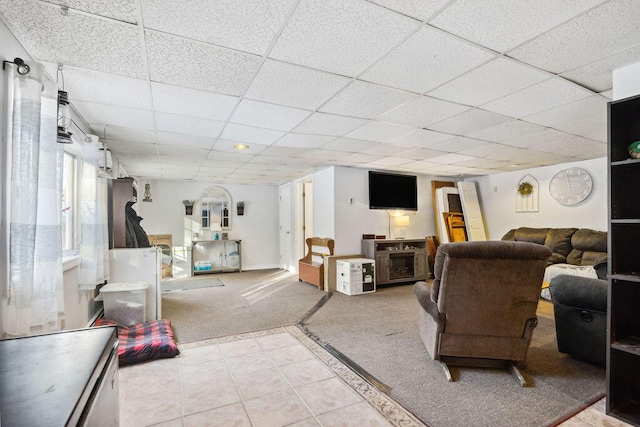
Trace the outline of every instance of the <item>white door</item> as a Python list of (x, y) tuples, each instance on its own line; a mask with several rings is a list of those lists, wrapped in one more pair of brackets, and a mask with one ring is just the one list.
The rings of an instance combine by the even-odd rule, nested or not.
[[(308, 181), (303, 184), (304, 185), (303, 196), (303, 208), (304, 212), (303, 219), (303, 247), (306, 252), (306, 239), (309, 238), (314, 237), (313, 226), (313, 186), (311, 181)], [(303, 253), (301, 257), (305, 255)]]
[(288, 271), (294, 271), (293, 268), (291, 249), (291, 204), (290, 183), (279, 187), (280, 211), (280, 231), (279, 235), (280, 239), (280, 267)]
[(469, 241), (483, 241), (487, 240), (486, 237), (482, 213), (477, 194), (475, 182), (465, 182), (459, 181), (457, 185), (460, 193), (460, 197), (463, 209), (464, 217), (468, 238)]

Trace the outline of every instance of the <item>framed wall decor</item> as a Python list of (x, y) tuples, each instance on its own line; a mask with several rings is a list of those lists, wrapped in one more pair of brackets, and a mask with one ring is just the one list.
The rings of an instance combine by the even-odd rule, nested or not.
[(538, 212), (539, 200), (539, 188), (538, 181), (531, 175), (527, 174), (519, 181), (515, 189), (516, 197), (516, 212)]

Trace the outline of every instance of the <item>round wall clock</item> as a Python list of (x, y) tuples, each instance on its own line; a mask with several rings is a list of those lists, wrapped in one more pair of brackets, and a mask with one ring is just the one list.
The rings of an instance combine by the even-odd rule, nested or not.
[(577, 204), (585, 200), (590, 194), (592, 190), (593, 184), (591, 176), (586, 170), (579, 168), (569, 168), (560, 171), (553, 176), (549, 185), (549, 191), (552, 198), (561, 205), (569, 206)]

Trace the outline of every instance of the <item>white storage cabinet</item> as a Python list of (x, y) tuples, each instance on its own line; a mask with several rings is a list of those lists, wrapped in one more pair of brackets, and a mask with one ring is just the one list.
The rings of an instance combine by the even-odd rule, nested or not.
[(375, 263), (374, 259), (358, 258), (346, 259), (336, 261), (336, 269), (337, 273), (336, 288), (338, 291), (348, 295), (355, 295), (375, 292), (376, 288), (375, 277)]

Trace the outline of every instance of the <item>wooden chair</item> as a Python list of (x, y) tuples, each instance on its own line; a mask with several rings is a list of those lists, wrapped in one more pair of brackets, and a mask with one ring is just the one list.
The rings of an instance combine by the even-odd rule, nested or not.
[(321, 290), (324, 288), (324, 256), (334, 255), (334, 240), (329, 238), (312, 237), (306, 239), (307, 249), (305, 257), (299, 260), (299, 281), (304, 281), (316, 286)]
[(443, 216), (445, 221), (449, 242), (454, 242), (467, 241), (468, 239), (464, 218), (463, 214), (458, 212), (443, 212)]

